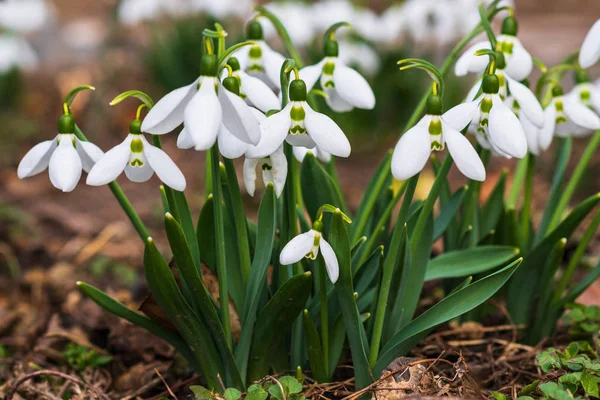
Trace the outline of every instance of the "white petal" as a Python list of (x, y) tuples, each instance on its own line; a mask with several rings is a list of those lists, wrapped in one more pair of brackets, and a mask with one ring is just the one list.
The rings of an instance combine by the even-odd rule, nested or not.
[(431, 153), (430, 142), (430, 137), (427, 127), (417, 126), (412, 128), (402, 135), (397, 144), (394, 150), (391, 165), (393, 176), (398, 180), (405, 180), (419, 173), (424, 167)]
[(303, 67), (299, 72), (300, 74), (300, 79), (304, 81), (309, 92), (312, 89), (318, 80), (322, 73), (324, 62), (325, 64), (325, 58), (318, 63), (310, 66)]
[(542, 107), (531, 90), (519, 82), (506, 76), (511, 94), (518, 102), (522, 112), (526, 114), (529, 120), (538, 127), (542, 127), (544, 123), (544, 116)]
[(293, 152), (294, 156), (298, 162), (302, 163), (307, 153), (310, 151), (314, 153), (314, 149), (309, 149), (305, 147), (301, 146), (294, 146), (293, 148)]
[(177, 147), (180, 149), (189, 149), (194, 147), (194, 142), (188, 130), (184, 127), (180, 133), (177, 139)]
[(524, 80), (531, 74), (533, 67), (533, 62), (532, 57), (526, 49), (522, 45), (518, 39), (514, 39), (513, 53), (509, 60), (507, 60), (507, 65), (505, 69), (506, 73), (512, 78), (518, 81)]
[(527, 143), (522, 126), (515, 114), (503, 103), (499, 96), (495, 95), (492, 99), (493, 103), (489, 116), (489, 135), (492, 142), (500, 151), (510, 156), (517, 158), (523, 158), (527, 153)]
[(556, 109), (553, 101), (544, 109), (544, 124), (543, 128), (539, 131), (539, 145), (542, 150), (547, 150), (551, 143), (553, 138), (556, 125)]
[(479, 102), (477, 101), (470, 101), (465, 103), (462, 103), (452, 108), (445, 113), (444, 113), (442, 117), (445, 122), (453, 128), (461, 132), (465, 127), (469, 125), (474, 118), (478, 110)]
[(75, 188), (81, 176), (82, 170), (82, 162), (74, 146), (70, 135), (58, 135), (63, 137), (59, 138), (60, 142), (57, 148), (52, 154), (49, 164), (49, 173), (50, 179), (53, 185), (64, 192), (70, 192)]
[(285, 186), (287, 176), (288, 166), (287, 160), (283, 151), (283, 146), (279, 146), (281, 147), (278, 149), (270, 156), (272, 165), (272, 173), (273, 181), (275, 188), (276, 196), (280, 198), (281, 192), (282, 193)]
[(346, 66), (340, 62), (337, 62), (333, 74), (333, 79), (337, 93), (347, 102), (358, 108), (365, 109), (373, 109), (375, 105), (375, 96), (368, 82), (355, 70)]
[(214, 80), (209, 78), (205, 78), (199, 90), (191, 100), (185, 109), (185, 128), (191, 136), (194, 142), (196, 150), (206, 150), (213, 146), (216, 140), (222, 121), (222, 108), (214, 88)]
[(326, 239), (322, 238), (320, 240), (320, 249), (324, 260), (328, 275), (332, 283), (336, 282), (339, 276), (339, 266), (337, 258), (334, 251), (329, 243), (324, 240)]
[(312, 148), (316, 147), (316, 144), (312, 137), (308, 134), (289, 134), (286, 138), (286, 142), (291, 145), (295, 147), (301, 147)]
[(521, 114), (519, 119), (523, 127), (527, 142), (529, 152), (535, 155), (539, 155), (541, 149), (540, 144), (541, 128), (536, 127), (529, 119), (525, 114)]
[(482, 81), (481, 79), (477, 79), (477, 80), (471, 88), (468, 93), (465, 99), (465, 102), (471, 102), (475, 100), (476, 99), (478, 94), (481, 87)]
[(325, 99), (328, 106), (334, 111), (340, 113), (351, 111), (354, 107), (353, 105), (342, 98), (338, 91), (334, 88), (328, 88), (324, 90), (327, 95)]
[(256, 166), (259, 160), (257, 159), (246, 158), (244, 161), (243, 170), (243, 176), (244, 184), (249, 195), (254, 197), (255, 189), (255, 182), (257, 177), (256, 172)]
[(82, 161), (83, 171), (89, 172), (97, 161), (105, 154), (99, 147), (92, 143), (87, 141), (85, 142), (76, 139), (76, 149)]
[(52, 153), (56, 147), (56, 137), (55, 139), (41, 142), (28, 151), (19, 164), (17, 174), (20, 179), (27, 177), (33, 176), (45, 170), (48, 166)]
[(243, 142), (235, 136), (223, 125), (222, 125), (218, 135), (218, 140), (219, 150), (222, 155), (227, 158), (232, 159), (238, 158), (242, 156), (246, 151), (250, 145)]
[(486, 173), (485, 168), (478, 154), (466, 137), (456, 130), (444, 123), (443, 131), (444, 139), (451, 156), (459, 170), (468, 178), (478, 181), (484, 181), (486, 177)]
[(187, 105), (196, 92), (196, 88), (198, 79), (191, 84), (187, 86), (173, 90), (156, 103), (156, 104), (147, 114), (142, 123), (141, 131), (154, 134), (164, 134), (170, 132), (182, 123), (184, 119), (184, 111)]
[[(279, 261), (281, 265), (289, 265), (298, 262), (308, 254), (312, 249), (315, 237), (315, 231), (311, 230), (293, 238), (292, 240), (285, 245), (281, 252)], [(323, 238), (319, 239), (323, 241)]]
[(290, 114), (292, 103), (289, 103), (284, 109), (277, 113), (270, 116), (260, 124), (261, 134), (261, 140), (257, 146), (251, 146), (247, 151), (246, 155), (251, 158), (263, 158), (273, 153), (283, 142), (287, 135), (291, 125), (291, 114)]
[(600, 58), (600, 19), (596, 21), (587, 34), (583, 42), (579, 55), (579, 62), (582, 68), (586, 69), (594, 65)]
[(148, 163), (155, 172), (160, 180), (168, 186), (177, 191), (184, 191), (186, 186), (186, 181), (182, 172), (168, 155), (162, 150), (150, 144), (146, 139), (142, 137), (142, 141), (144, 144), (144, 153)]
[(490, 47), (489, 42), (480, 42), (475, 44), (470, 47), (460, 56), (455, 65), (455, 74), (458, 76), (464, 76), (471, 72), (480, 72), (484, 70), (487, 65), (488, 61), (488, 57), (479, 57), (475, 55), (475, 51), (482, 49), (489, 49)]
[(229, 131), (239, 139), (247, 143), (256, 145), (260, 140), (260, 129), (259, 124), (249, 107), (242, 98), (227, 89), (223, 86), (219, 84), (219, 92), (218, 96), (221, 104), (223, 116), (222, 122)]
[(132, 182), (141, 183), (148, 181), (153, 175), (154, 171), (147, 161), (146, 159), (142, 167), (138, 167), (140, 166), (133, 167), (128, 163), (124, 170), (126, 175), (128, 179), (132, 181)]
[(600, 113), (600, 90), (595, 88), (591, 90), (591, 99), (590, 99), (592, 107), (594, 108), (597, 113)]
[(285, 61), (285, 58), (280, 54), (271, 49), (264, 41), (261, 45), (262, 53), (263, 64), (265, 72), (269, 80), (279, 89), (281, 85), (280, 80), (281, 67)]
[(241, 83), (241, 92), (245, 94), (250, 102), (260, 110), (264, 112), (274, 109), (280, 109), (281, 105), (277, 97), (270, 87), (261, 80), (242, 71), (239, 72)]
[(317, 157), (321, 162), (325, 163), (329, 163), (331, 160), (332, 156), (328, 152), (315, 148), (317, 152)]
[(344, 133), (334, 121), (326, 115), (318, 113), (311, 109), (307, 103), (302, 103), (306, 114), (305, 119), (305, 124), (307, 132), (319, 148), (333, 155), (340, 157), (349, 157), (351, 150), (350, 144)]
[(102, 158), (95, 163), (94, 167), (89, 172), (86, 182), (88, 185), (97, 186), (104, 185), (115, 180), (123, 171), (129, 160), (130, 154), (131, 153), (130, 146), (132, 140), (132, 136), (130, 133), (123, 142), (113, 148), (104, 154)]
[(580, 126), (588, 129), (595, 130), (600, 129), (600, 117), (587, 107), (580, 103), (567, 98), (565, 98), (563, 102), (564, 107), (564, 111), (570, 121)]

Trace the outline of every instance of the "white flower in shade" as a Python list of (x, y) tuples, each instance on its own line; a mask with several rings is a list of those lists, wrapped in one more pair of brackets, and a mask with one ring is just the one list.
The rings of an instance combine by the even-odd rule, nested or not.
[(0, 35), (0, 73), (6, 72), (13, 68), (28, 70), (35, 69), (38, 65), (38, 58), (35, 52), (25, 40), (19, 37), (10, 35)]
[[(232, 66), (232, 76), (238, 79), (240, 89), (239, 94), (249, 105), (253, 106), (266, 113), (268, 111), (281, 108), (281, 106), (278, 98), (269, 86), (260, 79), (241, 70), (239, 62), (234, 56), (228, 59), (228, 65)], [(222, 73), (226, 74), (226, 70)]]
[(584, 40), (579, 53), (579, 62), (582, 68), (588, 68), (592, 66), (597, 63), (600, 58), (600, 18), (593, 25), (587, 34)]
[(587, 130), (596, 130), (600, 129), (600, 117), (585, 105), (571, 97), (564, 96), (561, 86), (555, 86), (552, 90), (553, 98), (544, 110), (545, 122), (541, 133), (542, 137), (543, 148), (548, 148), (554, 135), (561, 137), (566, 137), (572, 135), (577, 135), (582, 133), (581, 127)]
[[(455, 4), (456, 17), (459, 22), (461, 35), (468, 35), (481, 21), (478, 8), (479, 4), (483, 3), (485, 7), (489, 6), (492, 0), (458, 0)], [(496, 4), (495, 8), (500, 8), (508, 6), (514, 9), (515, 5), (513, 0), (503, 0)], [(503, 11), (498, 15), (503, 17), (507, 15), (509, 11)]]
[[(586, 73), (576, 73), (576, 85), (565, 97), (568, 99), (580, 104), (596, 112), (596, 114), (600, 114), (600, 87), (596, 84), (590, 83)], [(588, 128), (577, 125), (574, 128), (573, 134), (579, 136), (587, 134), (592, 131)]]
[[(286, 2), (273, 1), (263, 6), (278, 17), (287, 30), (293, 43), (298, 46), (303, 47), (312, 41), (316, 32), (315, 28), (315, 24), (313, 20), (314, 14), (309, 6), (303, 2), (294, 1)], [(270, 38), (278, 36), (276, 31), (270, 22), (264, 24), (265, 32), (265, 37)], [(259, 21), (264, 21), (264, 18)]]
[(460, 104), (447, 112), (444, 116), (447, 123), (455, 129), (460, 130), (470, 124), (469, 130), (475, 134), (480, 145), (493, 151), (497, 154), (507, 157), (523, 158), (527, 153), (527, 142), (523, 128), (519, 120), (509, 107), (505, 105), (499, 94), (499, 78), (493, 74), (485, 76), (482, 82), (483, 94), (475, 100)]
[(86, 181), (87, 185), (96, 186), (105, 185), (115, 180), (124, 171), (126, 176), (133, 182), (147, 182), (155, 173), (163, 183), (177, 191), (183, 191), (187, 185), (184, 175), (168, 155), (161, 149), (150, 144), (145, 138), (140, 129), (141, 124), (139, 120), (134, 120), (130, 126), (130, 132), (124, 141), (107, 152), (96, 163), (89, 173)]
[(440, 96), (433, 95), (428, 98), (427, 109), (427, 114), (412, 128), (402, 135), (395, 148), (393, 153), (391, 165), (394, 177), (399, 180), (405, 180), (419, 173), (424, 167), (432, 152), (443, 150), (446, 145), (459, 170), (468, 178), (479, 181), (485, 180), (486, 174), (484, 166), (476, 151), (466, 137), (456, 129), (450, 126), (445, 120), (445, 115), (441, 115), (442, 105)]
[(297, 262), (306, 257), (312, 260), (316, 259), (320, 250), (323, 257), (328, 275), (332, 283), (336, 282), (339, 276), (339, 264), (334, 251), (330, 244), (322, 237), (322, 222), (316, 221), (311, 230), (305, 233), (300, 234), (287, 243), (281, 252), (279, 261), (281, 265), (289, 265)]
[(117, 11), (118, 18), (123, 24), (132, 25), (145, 21), (149, 21), (157, 19), (164, 15), (179, 16), (184, 16), (193, 10), (188, 0), (124, 0), (119, 3)]
[[(533, 60), (531, 55), (524, 47), (517, 36), (518, 26), (516, 19), (510, 16), (503, 21), (502, 32), (497, 38), (497, 44), (495, 50), (500, 52), (504, 55), (506, 64), (505, 71), (508, 76), (517, 81), (521, 81), (527, 78), (531, 74), (533, 67)], [(455, 67), (455, 74), (458, 76), (463, 76), (470, 72), (473, 73), (480, 73), (484, 71), (488, 63), (487, 57), (480, 57), (474, 54), (477, 50), (490, 49), (490, 43), (486, 41), (475, 44), (465, 51), (457, 61)]]
[(455, 10), (455, 6), (452, 2), (436, 0), (410, 0), (405, 3), (403, 9), (405, 16), (405, 20), (406, 28), (411, 37), (419, 44), (439, 45), (443, 46), (451, 43), (455, 41), (457, 37), (458, 25), (456, 19), (452, 17)]
[(267, 43), (263, 39), (263, 34), (262, 27), (258, 21), (252, 21), (248, 23), (247, 32), (247, 39), (255, 42), (255, 45), (245, 46), (234, 53), (240, 64), (242, 70), (261, 79), (271, 87), (280, 89), (280, 76), (281, 68), (285, 60), (284, 56), (271, 49)]
[(0, 26), (14, 31), (25, 32), (30, 32), (38, 30), (44, 27), (51, 19), (53, 11), (52, 7), (45, 0), (5, 0), (0, 2)]
[(338, 43), (333, 40), (326, 39), (324, 43), (324, 48), (325, 58), (317, 64), (311, 66), (305, 67), (300, 70), (300, 78), (306, 83), (307, 88), (311, 89), (319, 79), (322, 88), (327, 95), (326, 101), (330, 108), (337, 112), (346, 112), (351, 110), (355, 107), (365, 109), (372, 109), (375, 105), (375, 97), (373, 92), (367, 81), (358, 72), (344, 64), (338, 57)]
[(249, 106), (239, 96), (239, 84), (236, 78), (230, 77), (225, 79), (222, 84), (216, 76), (217, 62), (216, 56), (211, 54), (203, 56), (200, 71), (200, 78), (188, 86), (174, 90), (161, 99), (149, 112), (142, 124), (141, 131), (156, 134), (164, 134), (170, 132), (183, 122), (186, 135), (190, 136), (196, 150), (207, 150), (214, 145), (222, 125), (234, 136), (241, 141), (250, 144), (257, 144), (260, 139), (260, 129), (257, 121)]
[(252, 158), (262, 158), (271, 154), (285, 141), (294, 146), (301, 146), (309, 148), (318, 147), (319, 149), (338, 157), (349, 157), (351, 150), (350, 143), (340, 128), (332, 119), (325, 115), (314, 111), (306, 101), (306, 84), (301, 80), (297, 79), (292, 81), (290, 85), (290, 102), (284, 109), (270, 116), (260, 124), (261, 138), (257, 146), (250, 147), (245, 156)]
[(311, 153), (321, 161), (324, 163), (329, 163), (331, 160), (331, 154), (324, 151), (317, 149), (319, 147), (309, 148), (297, 146), (293, 148), (293, 152), (295, 157), (299, 162), (303, 162), (305, 156), (309, 153)]
[(20, 179), (36, 175), (48, 168), (50, 180), (53, 185), (64, 192), (70, 192), (75, 188), (81, 176), (82, 169), (89, 173), (93, 166), (103, 155), (102, 150), (92, 143), (80, 140), (74, 135), (75, 123), (73, 118), (69, 115), (63, 115), (59, 121), (59, 133), (55, 139), (42, 142), (33, 147), (23, 158), (19, 164), (17, 174)]
[(245, 186), (248, 193), (253, 197), (255, 192), (255, 184), (257, 177), (256, 170), (256, 166), (259, 165), (262, 171), (262, 176), (264, 184), (273, 183), (277, 197), (281, 195), (285, 185), (287, 174), (287, 160), (283, 151), (283, 146), (280, 146), (273, 154), (259, 159), (246, 157), (243, 167), (243, 177)]
[(525, 135), (527, 143), (528, 151), (536, 156), (540, 154), (542, 150), (547, 150), (547, 147), (543, 147), (543, 145), (549, 145), (549, 143), (543, 143), (541, 135), (542, 129), (534, 124), (522, 110), (518, 101), (512, 96), (508, 96), (505, 101), (506, 106), (512, 109), (513, 113), (518, 117)]

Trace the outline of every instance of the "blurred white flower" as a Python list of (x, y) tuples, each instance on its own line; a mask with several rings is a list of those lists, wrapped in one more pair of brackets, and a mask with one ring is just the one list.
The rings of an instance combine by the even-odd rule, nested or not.
[(588, 68), (592, 66), (600, 60), (600, 20), (599, 18), (590, 29), (585, 38), (582, 44), (581, 49), (579, 55), (579, 62), (582, 68)]
[(17, 68), (27, 70), (35, 69), (38, 65), (38, 58), (35, 52), (29, 44), (23, 39), (19, 37), (7, 34), (0, 34), (0, 73), (6, 72), (12, 68)]
[[(306, 4), (302, 2), (271, 2), (263, 6), (279, 18), (288, 32), (294, 44), (301, 47), (305, 46), (315, 38), (316, 30), (313, 21), (313, 14), (310, 7)], [(264, 36), (267, 38), (272, 38), (276, 36), (276, 31), (270, 22), (265, 18), (258, 19), (264, 30)]]
[[(459, 21), (460, 33), (462, 35), (468, 34), (481, 21), (478, 9), (479, 5), (482, 1), (485, 7), (489, 6), (493, 0), (455, 0), (456, 19)], [(515, 5), (513, 0), (503, 0), (498, 3), (497, 7), (499, 8), (507, 6), (514, 8)], [(507, 11), (503, 11), (499, 15), (500, 17), (504, 17), (509, 14)]]
[(347, 65), (355, 65), (366, 74), (372, 76), (376, 75), (379, 71), (381, 66), (381, 60), (377, 51), (367, 43), (354, 41), (340, 40), (339, 45), (340, 53), (338, 57), (338, 60)]
[(10, 30), (22, 32), (30, 32), (38, 30), (45, 26), (51, 20), (53, 11), (51, 7), (43, 0), (4, 0), (0, 2), (0, 26)]
[(457, 40), (459, 22), (453, 16), (456, 10), (456, 5), (447, 0), (408, 0), (405, 4), (403, 10), (405, 14), (404, 19), (408, 33), (419, 44), (426, 44), (441, 46), (447, 45)]
[(118, 9), (118, 16), (120, 21), (126, 24), (131, 25), (137, 24), (141, 22), (154, 20), (164, 15), (177, 16), (181, 16), (185, 15), (191, 11), (189, 0), (122, 0)]
[(206, 13), (218, 19), (221, 18), (225, 18), (233, 16), (238, 17), (243, 17), (247, 16), (251, 13), (254, 2), (251, 0), (188, 0), (191, 4), (190, 5), (191, 10)]

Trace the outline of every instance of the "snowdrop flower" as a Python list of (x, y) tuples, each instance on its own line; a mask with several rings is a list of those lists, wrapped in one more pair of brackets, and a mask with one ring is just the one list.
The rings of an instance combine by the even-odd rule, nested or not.
[(13, 68), (18, 68), (26, 70), (30, 70), (36, 68), (38, 64), (38, 58), (35, 52), (31, 47), (24, 39), (14, 36), (4, 34), (6, 35), (0, 35), (0, 73), (4, 73)]
[(189, 135), (196, 150), (206, 150), (212, 147), (215, 143), (222, 126), (240, 141), (251, 144), (257, 144), (260, 139), (260, 129), (257, 121), (251, 109), (237, 94), (240, 86), (234, 77), (225, 78), (223, 85), (217, 77), (217, 57), (213, 54), (209, 54), (202, 57), (199, 79), (187, 86), (174, 90), (161, 99), (149, 112), (142, 124), (141, 131), (155, 134), (166, 134), (184, 122), (184, 140)]
[(309, 148), (317, 146), (322, 150), (339, 157), (349, 157), (351, 150), (350, 143), (340, 128), (332, 119), (325, 115), (314, 111), (306, 101), (307, 92), (305, 82), (299, 79), (291, 81), (289, 93), (290, 102), (284, 109), (270, 116), (260, 124), (261, 138), (257, 146), (250, 148), (246, 154), (249, 158), (261, 158), (272, 154), (285, 141), (294, 146), (303, 146)]
[(253, 2), (250, 0), (221, 0), (217, 1), (209, 0), (191, 0), (191, 7), (193, 11), (197, 11), (204, 12), (218, 19), (226, 18), (232, 16), (243, 17), (249, 14), (252, 10)]
[(443, 46), (455, 41), (457, 36), (457, 21), (452, 16), (455, 10), (455, 6), (451, 2), (435, 0), (410, 0), (405, 3), (404, 9), (406, 28), (408, 32), (417, 43), (427, 43), (438, 44)]
[(579, 63), (582, 68), (586, 69), (592, 66), (597, 63), (600, 59), (600, 19), (596, 21), (587, 34), (584, 40), (579, 53)]
[[(586, 73), (582, 71), (578, 71), (575, 78), (576, 84), (575, 86), (565, 97), (588, 108), (598, 114), (600, 114), (600, 88), (596, 85), (589, 82), (589, 79)], [(582, 136), (591, 133), (591, 129), (577, 125), (573, 126), (573, 135), (578, 136)]]
[(484, 166), (476, 151), (466, 137), (455, 128), (451, 127), (446, 121), (446, 116), (454, 114), (452, 110), (442, 116), (442, 101), (440, 96), (434, 94), (428, 98), (426, 115), (414, 127), (410, 129), (401, 137), (396, 146), (393, 153), (391, 166), (394, 177), (399, 180), (405, 180), (419, 173), (424, 167), (432, 151), (441, 151), (447, 144), (449, 152), (460, 171), (468, 178), (479, 181), (485, 180), (486, 174)]
[(447, 112), (445, 116), (446, 122), (455, 129), (460, 130), (471, 123), (470, 130), (474, 132), (478, 141), (483, 148), (490, 149), (501, 156), (523, 158), (527, 153), (527, 141), (522, 127), (516, 115), (503, 102), (498, 93), (500, 84), (499, 79), (494, 73), (484, 76), (482, 83), (483, 94), (475, 100), (460, 104)]
[(120, 2), (117, 13), (120, 21), (128, 25), (133, 25), (145, 21), (155, 20), (164, 15), (182, 16), (192, 11), (188, 0), (124, 0)]
[[(271, 2), (263, 6), (278, 17), (287, 30), (292, 41), (298, 46), (303, 47), (310, 43), (313, 39), (316, 32), (313, 20), (314, 14), (309, 6), (303, 2)], [(276, 36), (276, 32), (274, 28), (271, 24), (265, 24), (265, 36), (270, 38)]]
[(372, 109), (375, 105), (375, 97), (373, 92), (367, 81), (357, 72), (340, 61), (338, 57), (339, 50), (338, 43), (334, 40), (327, 38), (324, 42), (324, 50), (325, 58), (317, 64), (311, 66), (305, 67), (300, 70), (300, 77), (306, 84), (310, 90), (320, 78), (321, 86), (327, 95), (326, 101), (330, 108), (337, 112), (346, 112), (351, 110), (355, 107), (365, 109)]
[(161, 149), (150, 144), (141, 132), (141, 121), (137, 119), (130, 124), (129, 133), (123, 142), (107, 152), (96, 163), (89, 173), (86, 181), (87, 185), (96, 186), (105, 185), (115, 180), (124, 171), (126, 176), (133, 182), (146, 182), (156, 173), (158, 177), (163, 183), (177, 191), (183, 191), (186, 186), (185, 177), (169, 156)]
[(19, 164), (17, 174), (20, 179), (36, 175), (48, 168), (51, 182), (56, 188), (66, 192), (71, 192), (76, 186), (81, 176), (82, 169), (89, 173), (93, 166), (103, 155), (102, 150), (90, 142), (79, 140), (75, 135), (75, 121), (71, 115), (64, 115), (59, 118), (58, 134), (54, 139), (42, 142), (33, 147), (23, 158)]
[(43, 0), (5, 0), (0, 2), (0, 26), (4, 27), (10, 30), (22, 32), (32, 32), (40, 29), (52, 18), (52, 8)]
[[(521, 81), (527, 78), (531, 74), (533, 67), (533, 62), (531, 54), (526, 50), (517, 37), (518, 27), (517, 21), (514, 17), (510, 16), (503, 21), (501, 34), (497, 38), (496, 51), (500, 52), (504, 55), (506, 64), (505, 73), (516, 81)], [(479, 57), (475, 55), (475, 51), (490, 48), (489, 42), (484, 41), (475, 44), (465, 51), (457, 61), (455, 67), (455, 74), (458, 76), (465, 76), (468, 72), (476, 73), (480, 73), (484, 71), (487, 65), (488, 61), (485, 57)]]
[(505, 102), (506, 106), (512, 109), (513, 113), (518, 117), (524, 132), (527, 143), (528, 151), (536, 156), (540, 154), (540, 151), (547, 150), (546, 143), (543, 142), (541, 135), (542, 131), (541, 127), (537, 126), (531, 121), (526, 113), (522, 111), (520, 104), (513, 96), (508, 96)]
[(331, 160), (331, 154), (319, 149), (315, 146), (314, 148), (298, 147), (293, 147), (293, 152), (296, 159), (297, 159), (301, 164), (308, 153), (312, 153), (316, 157), (323, 163), (329, 163)]
[(316, 260), (320, 249), (323, 257), (328, 275), (332, 283), (336, 282), (339, 276), (339, 264), (333, 248), (322, 236), (323, 224), (320, 220), (317, 220), (310, 231), (300, 234), (287, 243), (281, 252), (279, 261), (281, 265), (289, 265), (298, 262), (303, 258), (308, 258), (312, 260)]
[(247, 40), (256, 41), (254, 45), (244, 47), (234, 53), (244, 71), (261, 79), (272, 87), (280, 89), (280, 70), (285, 60), (284, 56), (272, 50), (264, 40), (262, 27), (258, 21), (250, 21), (247, 28)]
[(375, 49), (369, 44), (362, 42), (339, 41), (340, 54), (338, 60), (345, 65), (355, 65), (359, 67), (361, 71), (370, 76), (374, 76), (379, 72), (381, 65), (381, 60), (379, 55)]
[(238, 80), (240, 89), (239, 95), (250, 105), (253, 106), (266, 113), (270, 110), (281, 108), (280, 103), (278, 98), (268, 85), (258, 78), (247, 73), (241, 70), (239, 62), (236, 57), (230, 57), (228, 63), (232, 69), (232, 76)]
[(600, 129), (600, 117), (597, 115), (585, 105), (571, 97), (565, 97), (561, 86), (555, 85), (552, 90), (552, 94), (553, 98), (544, 111), (545, 122), (542, 131), (542, 144), (543, 148), (548, 148), (554, 135), (561, 137), (565, 137), (573, 134), (577, 134), (581, 132), (578, 127), (584, 128), (588, 130), (596, 130)]
[(256, 166), (260, 165), (263, 181), (265, 185), (272, 183), (275, 188), (276, 196), (279, 197), (284, 189), (287, 175), (287, 160), (283, 151), (282, 144), (273, 154), (259, 159), (255, 158), (246, 158), (243, 167), (243, 177), (245, 186), (249, 195), (254, 196), (255, 190), (255, 182), (257, 178), (256, 170)]

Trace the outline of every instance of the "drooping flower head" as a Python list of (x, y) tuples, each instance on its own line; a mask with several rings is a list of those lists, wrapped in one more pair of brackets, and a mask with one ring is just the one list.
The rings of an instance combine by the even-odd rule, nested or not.
[[(587, 73), (583, 71), (576, 71), (575, 76), (575, 86), (565, 97), (569, 100), (584, 106), (595, 112), (597, 115), (600, 114), (600, 87), (596, 84), (590, 82)], [(589, 126), (583, 126), (575, 125), (572, 133), (577, 136), (585, 135), (593, 132)]]
[(245, 186), (249, 195), (254, 196), (257, 176), (256, 171), (256, 166), (259, 165), (262, 172), (262, 176), (264, 184), (273, 183), (277, 198), (282, 194), (286, 181), (288, 168), (286, 159), (282, 144), (275, 152), (268, 156), (259, 159), (246, 157), (243, 167), (243, 177)]
[(589, 68), (595, 64), (600, 60), (600, 18), (593, 25), (590, 29), (585, 38), (582, 44), (579, 54), (579, 63), (581, 67), (585, 69)]
[(247, 73), (241, 69), (238, 59), (234, 57), (230, 57), (227, 63), (232, 68), (232, 76), (238, 80), (239, 86), (239, 96), (247, 102), (248, 104), (257, 108), (261, 111), (266, 113), (268, 111), (281, 108), (278, 98), (268, 85), (258, 78)]

